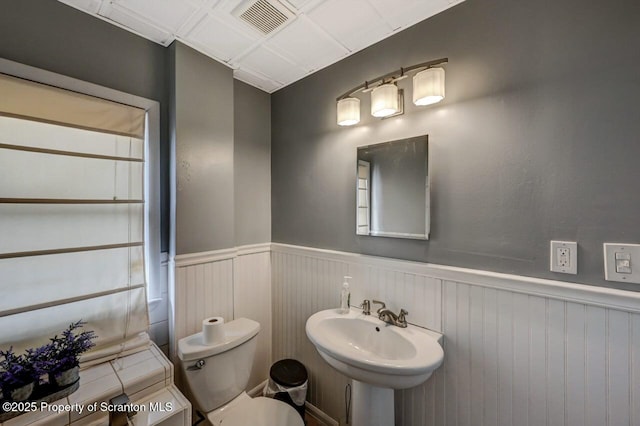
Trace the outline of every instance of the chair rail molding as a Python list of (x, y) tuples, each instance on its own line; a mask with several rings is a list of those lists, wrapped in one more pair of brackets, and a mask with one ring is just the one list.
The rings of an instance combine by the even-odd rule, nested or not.
[(218, 261), (231, 259), (240, 256), (265, 252), (270, 252), (271, 248), (271, 243), (260, 243), (258, 244), (254, 244), (203, 252), (176, 255), (174, 259), (175, 265), (176, 268), (214, 262)]

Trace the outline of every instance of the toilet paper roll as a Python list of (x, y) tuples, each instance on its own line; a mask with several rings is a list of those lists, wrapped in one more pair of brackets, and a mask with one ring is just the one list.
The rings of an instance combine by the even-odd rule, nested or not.
[(213, 345), (220, 342), (224, 339), (224, 327), (223, 329), (224, 319), (221, 317), (211, 317), (203, 320), (202, 335), (204, 345)]

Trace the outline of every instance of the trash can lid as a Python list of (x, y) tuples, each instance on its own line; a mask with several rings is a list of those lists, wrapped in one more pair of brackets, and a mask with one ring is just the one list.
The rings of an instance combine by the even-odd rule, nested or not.
[(292, 359), (284, 359), (279, 361), (278, 361), (271, 366), (270, 373), (271, 379), (281, 386), (294, 387), (301, 386), (308, 378), (306, 369), (303, 364), (296, 360)]

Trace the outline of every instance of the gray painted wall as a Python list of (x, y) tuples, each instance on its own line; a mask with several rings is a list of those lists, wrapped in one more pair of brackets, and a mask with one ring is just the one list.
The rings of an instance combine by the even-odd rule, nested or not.
[(242, 245), (269, 242), (271, 241), (271, 118), (270, 95), (262, 91), (237, 80), (234, 80), (234, 173), (235, 195), (235, 241), (238, 246)]
[[(636, 101), (640, 98), (640, 3), (630, 0), (604, 2), (597, 0), (577, 0), (530, 2), (507, 0), (469, 0), (273, 94), (272, 99), (272, 227), (273, 241), (547, 278), (632, 289), (637, 289), (633, 286), (603, 281), (602, 242), (640, 242), (640, 201), (635, 184), (640, 181), (640, 123)], [(431, 241), (398, 240), (355, 235), (355, 209), (353, 185), (357, 146), (418, 135), (429, 134), (432, 205)], [(341, 128), (335, 124), (335, 97), (357, 84), (397, 68), (440, 57), (448, 57), (445, 101), (433, 107), (419, 108), (407, 102), (405, 116), (379, 121), (368, 115), (369, 97), (361, 96), (363, 121), (355, 127)], [(579, 275), (549, 273), (549, 242), (552, 238), (579, 242)]]
[(165, 48), (58, 2), (49, 0), (3, 0), (0, 13), (0, 57), (157, 101), (161, 103), (161, 231), (162, 250), (167, 251), (169, 244), (169, 146), (167, 121), (168, 113), (167, 103), (168, 99)]
[(233, 75), (231, 69), (177, 41), (170, 46), (171, 67), (173, 76), (171, 93), (173, 98), (172, 106), (175, 110), (172, 125), (172, 137), (175, 145), (176, 171), (176, 222), (175, 226), (176, 242), (176, 254), (187, 254), (234, 247), (234, 111)]

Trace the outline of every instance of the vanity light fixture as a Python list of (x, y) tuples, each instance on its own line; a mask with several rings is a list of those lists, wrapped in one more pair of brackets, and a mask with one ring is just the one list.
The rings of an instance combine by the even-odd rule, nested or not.
[(337, 121), (338, 125), (343, 126), (349, 126), (357, 124), (360, 120), (360, 99), (352, 97), (348, 97), (343, 99), (338, 100), (337, 105)]
[(372, 116), (381, 118), (393, 115), (399, 112), (399, 91), (397, 85), (394, 83), (386, 83), (377, 87), (371, 91), (371, 112)]
[(413, 101), (416, 106), (425, 106), (439, 102), (445, 97), (445, 73), (443, 68), (439, 67), (432, 67), (419, 72), (413, 77)]
[(337, 124), (341, 126), (351, 126), (360, 122), (360, 100), (353, 96), (359, 92), (371, 92), (371, 113), (373, 117), (385, 118), (404, 113), (404, 101), (403, 90), (398, 88), (397, 82), (408, 77), (409, 73), (417, 72), (413, 78), (413, 101), (415, 105), (420, 106), (430, 105), (441, 101), (445, 95), (445, 73), (443, 68), (435, 66), (449, 62), (447, 57), (402, 68), (368, 81), (350, 90), (337, 98)]

